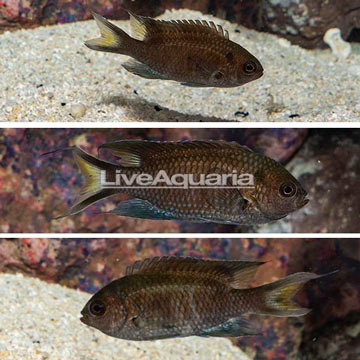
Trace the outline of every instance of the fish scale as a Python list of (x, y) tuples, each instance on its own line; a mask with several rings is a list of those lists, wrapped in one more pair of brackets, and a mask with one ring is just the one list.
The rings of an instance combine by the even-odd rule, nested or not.
[[(306, 192), (298, 181), (279, 163), (263, 155), (255, 153), (239, 144), (222, 141), (203, 141), (199, 140), (179, 142), (125, 141), (102, 144), (100, 148), (106, 148), (119, 158), (119, 164), (108, 163), (93, 157), (78, 148), (74, 148), (74, 156), (86, 180), (80, 199), (74, 204), (66, 215), (75, 214), (93, 203), (116, 193), (126, 193), (130, 198), (113, 210), (114, 214), (152, 219), (183, 220), (197, 222), (213, 222), (235, 224), (254, 224), (267, 222), (281, 218), (305, 205), (308, 201)], [(175, 175), (192, 176), (196, 183), (202, 174), (204, 179), (212, 174), (224, 175), (229, 174), (230, 178), (220, 186), (210, 187), (203, 183), (201, 188), (194, 186), (189, 188), (172, 186), (165, 187), (166, 183), (158, 183), (156, 187), (138, 186), (136, 182), (126, 188), (106, 189), (100, 181), (100, 174), (102, 170), (106, 171), (108, 181), (114, 182), (116, 172), (131, 178), (135, 174), (147, 174), (155, 179), (160, 171), (165, 172), (169, 180)], [(242, 187), (232, 181), (234, 173), (237, 181), (242, 173), (253, 178), (249, 186)], [(283, 186), (294, 192), (289, 195), (284, 193)]]
[[(178, 334), (185, 335), (192, 333), (200, 332), (203, 327), (209, 327), (227, 319), (219, 311), (227, 300), (226, 298), (214, 300), (213, 293), (217, 291), (217, 284), (210, 284), (209, 280), (198, 285), (193, 277), (188, 282), (185, 287), (183, 278), (178, 279), (174, 276), (169, 279), (162, 279), (154, 278), (153, 281), (156, 285), (152, 286), (146, 285), (142, 292), (137, 292), (134, 297), (129, 293), (129, 300), (137, 303), (141, 309), (145, 308), (146, 313), (150, 315), (145, 319), (157, 330), (161, 324), (162, 331), (159, 335), (170, 335)], [(193, 305), (197, 310), (187, 319), (186, 312), (188, 312), (191, 306), (187, 300), (190, 291), (196, 299)], [(151, 308), (151, 304), (155, 305), (155, 311)], [(202, 314), (202, 316), (196, 316), (196, 314)], [(161, 286), (157, 284), (163, 282)], [(203, 311), (206, 307), (207, 311)], [(176, 324), (175, 328), (172, 326)]]
[(126, 70), (144, 78), (151, 79), (173, 80), (179, 82), (183, 85), (199, 87), (233, 87), (242, 85), (260, 78), (263, 74), (262, 64), (244, 48), (230, 40), (227, 32), (223, 30), (221, 26), (216, 27), (212, 22), (200, 21), (159, 21), (129, 13), (132, 30), (132, 37), (98, 14), (93, 14), (101, 33), (101, 37), (86, 41), (85, 45), (94, 50), (113, 52), (130, 56), (132, 59), (122, 65)]
[(196, 335), (201, 336), (235, 336), (250, 335), (258, 332), (243, 315), (252, 313), (282, 316), (299, 316), (308, 313), (308, 309), (299, 308), (290, 300), (303, 283), (322, 276), (311, 273), (297, 273), (272, 283), (253, 288), (249, 287), (261, 262), (226, 261), (171, 257), (160, 258), (146, 259), (142, 262), (137, 262), (126, 270), (126, 276), (114, 281), (103, 288), (90, 299), (82, 311), (81, 321), (100, 330), (108, 335), (129, 340), (149, 340)]

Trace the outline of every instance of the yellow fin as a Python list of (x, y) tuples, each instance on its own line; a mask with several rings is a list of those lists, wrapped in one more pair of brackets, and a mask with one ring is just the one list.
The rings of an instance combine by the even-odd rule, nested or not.
[(92, 12), (92, 14), (100, 30), (101, 36), (100, 38), (92, 39), (85, 42), (86, 46), (94, 50), (97, 50), (111, 52), (117, 52), (122, 53), (126, 47), (124, 44), (124, 40), (127, 40), (129, 37), (125, 32), (110, 22), (100, 15)]
[(269, 284), (263, 285), (259, 287), (247, 290), (247, 291), (257, 293), (261, 292), (262, 296), (261, 307), (254, 312), (257, 314), (263, 314), (283, 317), (296, 316), (304, 316), (312, 310), (305, 308), (301, 308), (295, 303), (291, 301), (292, 298), (303, 284), (311, 280), (320, 278), (330, 274), (319, 275), (312, 273), (301, 272), (290, 275), (284, 278)]
[(143, 18), (129, 12), (130, 17), (131, 33), (132, 37), (138, 40), (143, 41), (146, 39), (147, 34), (147, 30), (144, 19)]
[(85, 179), (85, 184), (80, 193), (81, 197), (75, 203), (64, 216), (73, 215), (83, 210), (94, 203), (117, 192), (117, 189), (103, 189), (101, 183), (101, 171), (104, 170), (110, 169), (114, 170), (116, 166), (96, 158), (85, 152), (79, 148), (75, 147), (73, 150), (73, 156), (81, 171)]
[(74, 154), (74, 158), (80, 169), (85, 178), (85, 184), (81, 191), (81, 195), (82, 194), (90, 192), (95, 192), (99, 190), (100, 190), (100, 180), (101, 168), (98, 167), (89, 162), (88, 162), (80, 155), (75, 150)]

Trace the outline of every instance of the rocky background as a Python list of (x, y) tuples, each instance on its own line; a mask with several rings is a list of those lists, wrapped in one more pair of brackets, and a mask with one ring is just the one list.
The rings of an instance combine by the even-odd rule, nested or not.
[(76, 0), (0, 0), (0, 29), (27, 27), (85, 20), (91, 18), (90, 9), (113, 19), (128, 19), (125, 8), (144, 16), (158, 16), (167, 9), (176, 8), (186, 8), (212, 14), (257, 30), (275, 33), (287, 38), (294, 43), (307, 48), (321, 47), (326, 46), (321, 39), (328, 28), (337, 27), (341, 29), (343, 37), (358, 41), (360, 36), (357, 30), (360, 26), (360, 0), (330, 0), (326, 1), (312, 0), (193, 0), (90, 0), (86, 1)]
[(247, 353), (251, 359), (262, 360), (298, 359), (305, 360), (347, 360), (359, 358), (360, 312), (360, 239), (191, 239), (177, 239), (18, 239), (0, 240), (0, 272), (21, 273), (72, 288), (94, 293), (110, 281), (123, 276), (126, 267), (135, 261), (154, 256), (169, 255), (219, 259), (238, 259), (258, 261), (270, 261), (259, 268), (254, 285), (273, 281), (288, 274), (300, 271), (311, 271), (322, 274), (338, 270), (338, 272), (308, 284), (297, 294), (297, 300), (301, 305), (314, 309), (308, 316), (299, 318), (281, 318), (258, 316), (252, 319), (261, 325), (262, 332), (259, 336), (239, 338), (233, 342)]
[[(184, 232), (291, 232), (322, 233), (331, 232), (354, 233), (359, 232), (360, 208), (360, 192), (355, 190), (360, 188), (360, 146), (359, 142), (360, 130), (350, 129), (202, 129), (0, 129), (0, 232), (51, 232), (79, 232), (86, 233), (119, 232), (126, 233), (139, 232), (143, 233)], [(200, 224), (185, 222), (144, 220), (99, 213), (111, 210), (117, 202), (124, 200), (120, 194), (95, 204), (78, 215), (55, 220), (51, 220), (66, 211), (76, 198), (83, 184), (83, 180), (70, 151), (64, 151), (42, 157), (44, 153), (76, 144), (93, 155), (97, 155), (97, 147), (103, 143), (120, 139), (138, 139), (168, 141), (192, 139), (221, 139), (240, 143), (283, 163), (294, 176), (298, 178), (309, 194), (310, 201), (307, 206), (281, 220), (255, 227), (213, 224)], [(116, 161), (104, 150), (99, 156), (110, 161)]]

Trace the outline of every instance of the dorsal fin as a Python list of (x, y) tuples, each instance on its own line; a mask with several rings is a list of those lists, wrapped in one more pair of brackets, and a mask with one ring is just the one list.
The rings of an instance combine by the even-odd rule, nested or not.
[[(199, 20), (174, 20), (169, 22), (171, 23), (181, 25), (190, 26), (188, 25), (195, 26), (199, 26), (208, 30), (210, 30), (222, 37), (226, 38), (224, 39), (229, 39), (229, 35), (228, 31), (223, 29), (224, 28), (220, 25), (216, 25), (213, 21)], [(162, 21), (164, 24), (169, 23), (168, 21)]]
[(147, 33), (147, 29), (146, 25), (147, 21), (145, 20), (150, 19), (144, 17), (138, 16), (134, 14), (129, 11), (130, 19), (131, 33), (132, 37), (138, 40), (143, 41), (146, 39)]
[(198, 140), (184, 141), (164, 142), (156, 141), (134, 140), (119, 140), (121, 141), (110, 142), (102, 145), (97, 149), (105, 148), (109, 149), (113, 154), (122, 158), (121, 162), (121, 166), (140, 167), (142, 163), (142, 160), (155, 154), (159, 154), (164, 151), (172, 152), (172, 154), (176, 151), (203, 149), (209, 150), (212, 149), (231, 149), (252, 152), (248, 147), (239, 144), (235, 142), (228, 142), (221, 140)]
[(142, 261), (137, 261), (132, 265), (127, 267), (125, 276), (137, 274), (146, 274), (186, 272), (191, 273), (207, 274), (217, 280), (226, 283), (234, 288), (243, 288), (248, 286), (252, 282), (258, 267), (265, 262), (238, 261), (216, 260), (205, 260), (188, 257), (155, 257), (151, 259), (148, 258)]
[(147, 17), (139, 16), (129, 12), (132, 32), (133, 37), (138, 40), (144, 41), (154, 33), (159, 33), (163, 32), (170, 33), (189, 32), (196, 31), (196, 29), (211, 32), (216, 34), (226, 39), (229, 39), (229, 35), (228, 31), (224, 30), (221, 25), (216, 25), (213, 21), (199, 20), (172, 20), (168, 21), (164, 20), (157, 20)]

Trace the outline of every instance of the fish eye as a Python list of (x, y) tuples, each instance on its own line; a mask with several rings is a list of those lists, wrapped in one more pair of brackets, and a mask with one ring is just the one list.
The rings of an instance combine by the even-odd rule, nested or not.
[(247, 74), (251, 74), (255, 72), (257, 68), (256, 64), (254, 63), (256, 62), (250, 61), (246, 63), (245, 63), (243, 67), (244, 72)]
[(89, 307), (89, 311), (91, 315), (96, 316), (100, 316), (104, 315), (106, 311), (106, 307), (104, 303), (100, 301), (95, 301), (91, 303), (90, 303)]
[(280, 187), (279, 191), (281, 196), (286, 197), (291, 197), (295, 195), (297, 191), (297, 189), (296, 185), (292, 183), (287, 183), (289, 184), (282, 184)]

